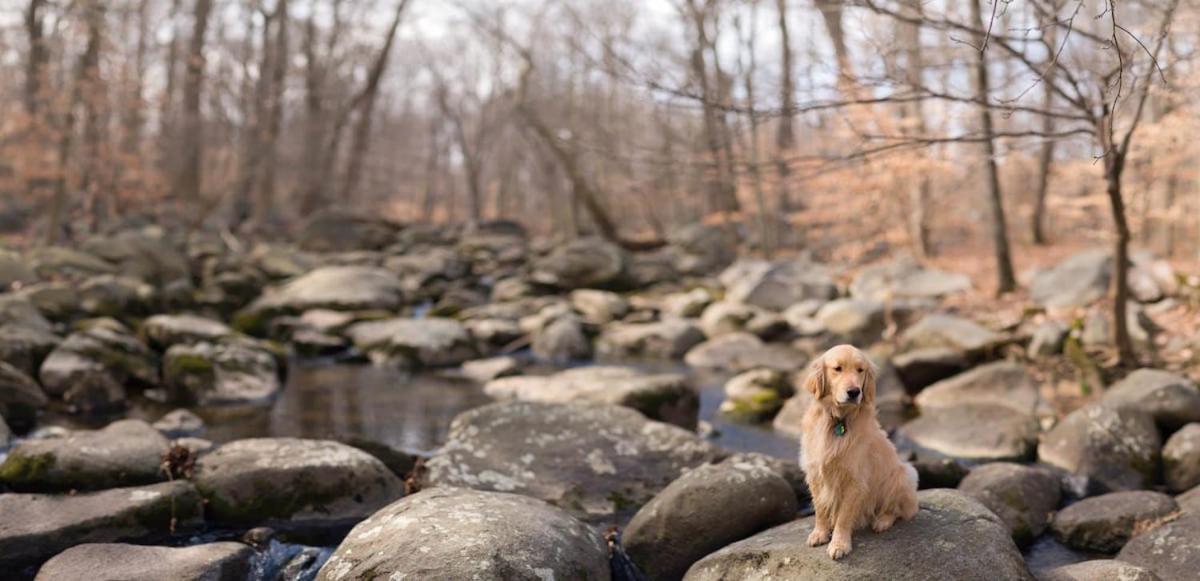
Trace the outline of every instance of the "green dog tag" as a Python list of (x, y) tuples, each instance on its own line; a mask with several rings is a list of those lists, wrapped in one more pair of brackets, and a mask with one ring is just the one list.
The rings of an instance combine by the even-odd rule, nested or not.
[(844, 436), (846, 432), (846, 426), (844, 421), (839, 421), (835, 423), (834, 430), (835, 435), (840, 436)]

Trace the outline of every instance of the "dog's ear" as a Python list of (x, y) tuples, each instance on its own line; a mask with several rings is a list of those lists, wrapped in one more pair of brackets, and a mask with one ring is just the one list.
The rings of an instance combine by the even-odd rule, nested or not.
[(863, 404), (867, 406), (873, 405), (876, 395), (876, 378), (878, 374), (877, 368), (869, 358), (864, 357), (866, 363), (864, 367)]
[(823, 357), (818, 357), (809, 365), (808, 374), (804, 383), (804, 388), (812, 395), (814, 399), (819, 400), (826, 395), (827, 388), (827, 384), (825, 376), (825, 367)]

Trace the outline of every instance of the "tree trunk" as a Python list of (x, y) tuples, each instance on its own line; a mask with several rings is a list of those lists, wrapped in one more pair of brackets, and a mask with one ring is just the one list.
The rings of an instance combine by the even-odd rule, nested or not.
[(48, 0), (30, 0), (25, 16), (26, 30), (29, 42), (28, 59), (26, 66), (25, 93), (25, 104), (27, 112), (34, 122), (38, 118), (42, 96), (42, 84), (45, 80), (45, 66), (49, 57), (44, 40), (44, 17), (43, 10), (46, 6)]
[[(1038, 168), (1038, 182), (1036, 187), (1033, 213), (1031, 219), (1032, 240), (1035, 244), (1042, 245), (1047, 244), (1048, 240), (1045, 230), (1045, 209), (1056, 140), (1047, 137), (1041, 147)], [(1056, 65), (1049, 67), (1042, 80), (1043, 88), (1042, 108), (1048, 112), (1053, 106), (1053, 84)], [(1041, 116), (1041, 132), (1048, 136), (1054, 132), (1055, 124), (1053, 116), (1046, 114)], [(1055, 26), (1049, 26), (1045, 32), (1046, 40), (1045, 44), (1050, 47), (1056, 46), (1055, 37)]]
[(283, 99), (289, 60), (289, 36), (290, 22), (288, 0), (278, 0), (276, 20), (277, 25), (274, 54), (283, 56), (274, 59), (271, 75), (271, 82), (268, 97), (266, 129), (263, 138), (263, 160), (262, 177), (258, 191), (253, 222), (256, 228), (260, 228), (266, 224), (275, 200), (276, 176), (278, 153), (278, 138), (280, 134), (283, 120)]
[[(1113, 318), (1114, 316), (1115, 339), (1119, 360), (1122, 365), (1131, 365), (1137, 360), (1128, 328), (1128, 316), (1127, 312), (1128, 294), (1129, 244), (1131, 237), (1126, 215), (1121, 184), (1125, 160), (1125, 152), (1110, 147), (1105, 156), (1105, 171), (1106, 189), (1117, 233), (1114, 245), (1114, 254), (1116, 274)], [(1105, 131), (1106, 127), (1099, 130)]]
[(102, 190), (109, 189), (100, 174), (109, 166), (104, 162), (103, 131), (105, 104), (107, 92), (100, 74), (100, 59), (104, 40), (106, 11), (104, 2), (93, 1), (86, 4), (86, 22), (88, 38), (81, 62), (77, 81), (84, 112), (82, 166), (80, 188), (84, 194), (86, 207), (91, 219), (91, 227), (93, 231), (97, 230), (103, 212)]
[(355, 194), (363, 173), (363, 163), (369, 151), (371, 132), (371, 123), (381, 81), (387, 66), (398, 28), (409, 0), (400, 0), (389, 28), (385, 42), (370, 70), (366, 85), (360, 97), (358, 120), (344, 178), (341, 199), (345, 202), (349, 202)]
[(206, 59), (205, 54), (205, 41), (213, 0), (195, 0), (193, 29), (185, 71), (183, 103), (183, 129), (181, 136), (183, 143), (183, 152), (180, 169), (175, 186), (175, 195), (186, 202), (199, 206), (202, 189), (202, 175), (204, 147), (204, 126), (201, 114), (201, 100), (203, 95)]
[[(987, 58), (982, 36), (977, 34), (977, 39), (980, 45), (977, 49), (974, 71), (974, 80), (976, 96), (979, 101), (979, 117), (983, 139), (983, 147), (986, 185), (991, 216), (991, 230), (993, 241), (993, 247), (997, 270), (997, 294), (1004, 294), (1016, 290), (1016, 282), (1010, 252), (996, 157), (993, 123), (989, 101), (990, 93)], [(980, 23), (985, 29), (987, 24), (983, 19), (980, 4), (983, 0), (970, 0), (973, 23)]]
[(795, 114), (795, 98), (794, 67), (788, 20), (788, 7), (787, 0), (776, 0), (776, 8), (780, 38), (781, 61), (780, 114), (776, 136), (776, 165), (778, 174), (777, 205), (780, 212), (785, 215), (796, 209), (789, 181), (791, 173), (788, 157), (793, 151), (795, 144), (794, 120)]
[[(932, 252), (930, 228), (928, 222), (928, 206), (931, 193), (931, 182), (927, 173), (922, 171), (913, 177), (912, 183), (908, 184), (909, 200), (909, 234), (916, 254), (923, 258), (931, 256)], [(920, 36), (921, 24), (898, 22), (899, 34), (906, 57), (906, 70), (907, 84), (915, 91), (919, 91), (923, 87), (924, 59)], [(900, 107), (902, 117), (912, 118), (912, 123), (904, 125), (905, 132), (919, 136), (926, 134), (927, 130), (921, 101), (913, 101)], [(923, 18), (922, 0), (906, 0), (906, 4), (918, 21)], [(922, 149), (917, 155), (927, 159), (928, 153)]]

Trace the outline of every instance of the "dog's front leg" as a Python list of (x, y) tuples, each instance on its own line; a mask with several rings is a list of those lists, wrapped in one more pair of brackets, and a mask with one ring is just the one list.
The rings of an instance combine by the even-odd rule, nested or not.
[(831, 520), (830, 516), (831, 508), (826, 502), (821, 502), (814, 499), (815, 521), (814, 529), (810, 534), (807, 540), (809, 546), (818, 546), (829, 542), (831, 537)]
[(842, 500), (839, 504), (839, 509), (834, 517), (832, 537), (827, 552), (832, 559), (837, 560), (842, 558), (850, 553), (852, 549), (852, 536), (853, 530), (859, 517), (858, 510), (862, 506), (859, 491), (852, 489), (846, 489)]

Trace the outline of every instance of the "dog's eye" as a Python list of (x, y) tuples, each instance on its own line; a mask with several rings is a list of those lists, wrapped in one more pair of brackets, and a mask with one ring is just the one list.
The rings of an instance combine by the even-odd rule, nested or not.
[(859, 373), (863, 373), (863, 368), (858, 368), (857, 371)]
[(842, 366), (838, 365), (840, 366), (835, 366), (834, 369), (835, 372), (841, 372), (842, 370)]

